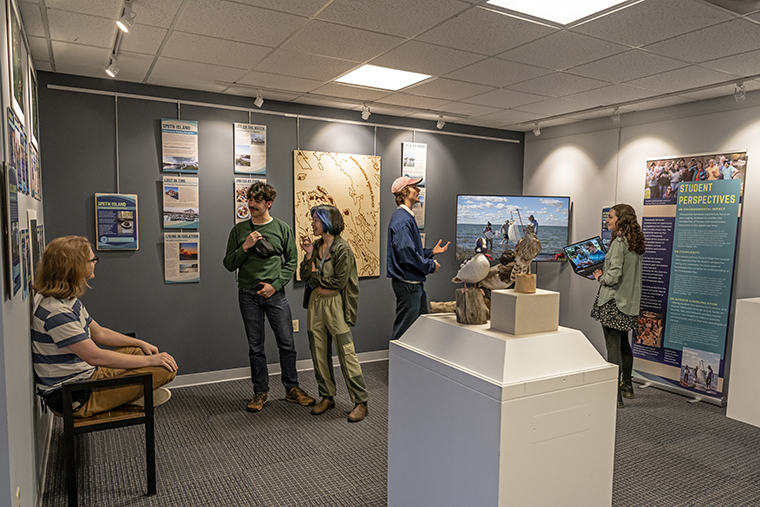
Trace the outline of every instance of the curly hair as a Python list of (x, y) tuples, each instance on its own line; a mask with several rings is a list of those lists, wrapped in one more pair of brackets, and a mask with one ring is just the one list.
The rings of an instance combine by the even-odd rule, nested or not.
[(277, 193), (272, 185), (260, 181), (251, 185), (248, 190), (246, 196), (247, 200), (262, 200), (267, 202), (275, 200)]
[(413, 189), (419, 190), (419, 187), (415, 184), (411, 185), (408, 185), (398, 192), (394, 194), (395, 200), (397, 206), (404, 204), (405, 197), (409, 194), (409, 192)]
[(66, 236), (54, 239), (46, 247), (37, 268), (34, 282), (31, 287), (42, 296), (63, 299), (77, 298), (83, 295), (89, 286), (87, 282), (90, 272), (89, 267), (91, 252), (91, 244), (86, 238), (79, 236)]
[(629, 250), (640, 255), (645, 252), (645, 239), (637, 218), (635, 210), (629, 204), (617, 204), (611, 208), (615, 211), (617, 220), (613, 234), (613, 239), (620, 237), (624, 237), (627, 241)]

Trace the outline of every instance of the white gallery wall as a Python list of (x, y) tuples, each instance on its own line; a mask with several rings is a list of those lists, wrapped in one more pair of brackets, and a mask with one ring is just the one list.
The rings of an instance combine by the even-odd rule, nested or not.
[[(524, 195), (567, 195), (571, 196), (570, 243), (600, 234), (602, 207), (622, 202), (632, 204), (640, 219), (643, 207), (645, 163), (647, 159), (691, 154), (747, 151), (748, 157), (734, 284), (734, 298), (760, 297), (760, 257), (752, 254), (760, 251), (757, 231), (760, 226), (760, 131), (760, 93), (748, 93), (745, 101), (737, 103), (732, 96), (635, 113), (623, 114), (621, 122), (616, 124), (608, 117), (543, 129), (539, 137), (528, 134), (525, 141)], [(588, 316), (598, 288), (596, 283), (573, 274), (567, 263), (545, 263), (537, 265), (538, 287), (561, 292), (560, 325), (581, 329), (598, 350), (605, 356), (604, 341), (600, 325)], [(733, 312), (729, 320), (729, 360), (733, 318)]]

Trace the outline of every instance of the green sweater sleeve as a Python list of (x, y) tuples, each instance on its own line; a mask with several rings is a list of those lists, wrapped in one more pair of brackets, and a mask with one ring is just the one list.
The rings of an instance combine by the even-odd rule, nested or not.
[(247, 256), (247, 252), (244, 251), (242, 247), (243, 242), (239, 242), (236, 232), (238, 231), (234, 226), (230, 233), (225, 256), (223, 262), (224, 267), (231, 272), (237, 270), (244, 262)]
[(298, 266), (297, 251), (294, 234), (291, 228), (285, 225), (282, 229), (285, 246), (283, 254), (283, 265), (279, 276), (272, 284), (273, 288), (278, 291), (284, 287), (293, 277)]

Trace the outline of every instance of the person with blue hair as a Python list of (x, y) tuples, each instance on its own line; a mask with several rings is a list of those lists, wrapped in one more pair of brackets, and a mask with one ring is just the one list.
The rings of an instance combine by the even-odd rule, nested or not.
[(300, 265), (300, 277), (312, 291), (305, 304), (307, 308), (307, 329), (313, 365), (321, 399), (311, 410), (312, 415), (320, 415), (335, 406), (336, 389), (332, 364), (332, 337), (335, 341), (342, 373), (354, 407), (348, 415), (348, 422), (357, 422), (363, 420), (368, 412), (367, 404), (368, 394), (361, 368), (356, 353), (350, 328), (356, 324), (359, 292), (357, 267), (352, 249), (346, 240), (340, 235), (344, 228), (343, 216), (336, 207), (328, 205), (311, 207), (312, 231), (315, 236), (320, 236), (312, 243), (310, 238), (304, 236), (301, 245), (306, 255)]

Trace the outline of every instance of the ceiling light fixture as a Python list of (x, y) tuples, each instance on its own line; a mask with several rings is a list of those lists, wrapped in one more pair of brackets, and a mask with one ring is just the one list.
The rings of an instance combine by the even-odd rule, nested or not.
[(261, 108), (264, 102), (264, 100), (260, 92), (257, 90), (256, 98), (254, 101), (254, 105), (259, 108)]
[(389, 90), (395, 91), (409, 86), (431, 77), (430, 75), (421, 74), (371, 65), (365, 65), (335, 80), (336, 82)]
[(136, 16), (135, 12), (130, 7), (132, 1), (126, 0), (122, 10), (122, 14), (120, 18), (117, 22), (117, 25), (123, 32), (128, 33), (134, 24), (134, 20)]
[(487, 0), (488, 4), (556, 23), (565, 25), (611, 8), (627, 0), (544, 0), (540, 1), (530, 0)]
[(745, 85), (744, 82), (740, 83), (737, 83), (735, 86), (734, 97), (736, 102), (740, 102), (746, 99)]
[(116, 63), (116, 59), (115, 57), (111, 57), (109, 64), (105, 71), (110, 77), (114, 78), (118, 74), (120, 70)]
[(436, 125), (439, 130), (443, 129), (446, 123), (445, 123), (443, 115), (439, 115), (438, 120)]
[(365, 105), (362, 106), (362, 111), (361, 116), (363, 120), (368, 120), (371, 114), (370, 109), (370, 107), (365, 104)]
[(540, 130), (539, 123), (535, 121), (533, 131), (534, 136), (540, 136), (541, 132)]
[(613, 122), (614, 123), (618, 123), (622, 120), (621, 119), (619, 111), (619, 107), (615, 107), (612, 114), (611, 118)]

